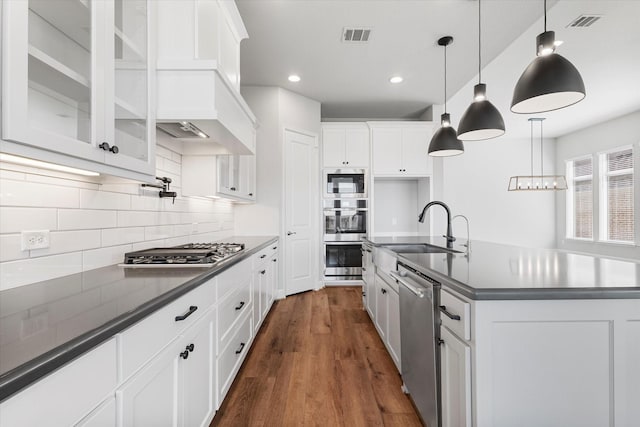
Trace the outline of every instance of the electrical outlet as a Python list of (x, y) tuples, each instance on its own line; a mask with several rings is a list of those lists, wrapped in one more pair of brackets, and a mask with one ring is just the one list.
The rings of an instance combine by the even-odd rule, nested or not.
[(23, 231), (21, 234), (21, 247), (22, 251), (28, 251), (26, 250), (49, 248), (50, 244), (50, 230), (33, 230), (31, 231)]

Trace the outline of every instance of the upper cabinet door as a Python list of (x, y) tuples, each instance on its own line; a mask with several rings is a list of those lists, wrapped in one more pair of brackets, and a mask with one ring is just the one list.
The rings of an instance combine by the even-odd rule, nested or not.
[(345, 133), (344, 129), (323, 129), (322, 135), (323, 155), (323, 163), (324, 167), (331, 167), (342, 168), (346, 166), (345, 153)]
[(105, 153), (96, 147), (105, 136), (102, 109), (104, 105), (103, 68), (100, 59), (104, 57), (99, 38), (104, 23), (98, 20), (104, 2), (92, 2), (77, 0), (2, 1), (4, 18), (2, 35), (3, 41), (3, 121), (2, 138), (9, 140), (94, 161), (102, 161)]
[(402, 130), (402, 160), (404, 172), (408, 175), (418, 175), (422, 176), (432, 174), (432, 158), (428, 154), (428, 147), (431, 137), (430, 129), (426, 128), (406, 128)]
[(106, 4), (107, 15), (112, 23), (112, 32), (107, 43), (109, 54), (109, 58), (113, 58), (111, 71), (107, 76), (107, 91), (110, 107), (106, 112), (105, 120), (108, 131), (107, 140), (118, 149), (116, 154), (112, 151), (106, 153), (105, 162), (120, 167), (145, 173), (154, 173), (155, 165), (154, 157), (155, 153), (155, 102), (151, 95), (155, 86), (155, 59), (151, 53), (156, 51), (150, 46), (153, 41), (149, 8), (154, 4), (145, 0), (115, 0)]
[(373, 168), (374, 175), (402, 175), (402, 129), (400, 128), (372, 128)]
[(350, 167), (369, 167), (369, 130), (365, 128), (366, 129), (345, 129), (345, 158), (346, 164)]

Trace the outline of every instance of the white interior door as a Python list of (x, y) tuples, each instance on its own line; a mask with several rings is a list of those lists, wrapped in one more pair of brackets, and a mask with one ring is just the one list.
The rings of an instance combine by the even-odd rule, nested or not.
[(285, 220), (285, 294), (289, 295), (313, 289), (315, 288), (318, 276), (317, 272), (318, 266), (318, 230), (315, 219), (319, 209), (318, 204), (319, 195), (316, 138), (285, 129)]

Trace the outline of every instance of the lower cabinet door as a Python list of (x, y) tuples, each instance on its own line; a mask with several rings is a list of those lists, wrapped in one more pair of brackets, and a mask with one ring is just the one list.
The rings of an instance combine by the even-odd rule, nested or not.
[(178, 414), (177, 410), (178, 406), (178, 366), (181, 359), (179, 354), (182, 350), (182, 341), (178, 339), (172, 343), (145, 367), (128, 381), (116, 392), (116, 396), (120, 420), (119, 425), (123, 427), (145, 426), (164, 427), (173, 427), (177, 425)]
[(388, 320), (387, 341), (390, 354), (399, 372), (401, 372), (401, 350), (400, 311), (399, 294), (390, 288), (386, 295), (388, 302)]
[(226, 348), (221, 351), (217, 359), (218, 389), (217, 401), (220, 406), (234, 379), (237, 372), (249, 349), (252, 338), (252, 315), (247, 315), (244, 319), (235, 332)]
[(375, 324), (383, 342), (387, 341), (388, 315), (388, 292), (387, 287), (383, 280), (377, 274), (374, 279), (375, 283), (376, 302), (375, 319)]
[(455, 336), (445, 327), (441, 327), (441, 338), (443, 342), (440, 347), (441, 353), (441, 380), (442, 402), (442, 427), (471, 427), (472, 423), (471, 412), (471, 348)]
[(178, 363), (179, 373), (179, 400), (181, 411), (179, 425), (189, 427), (208, 426), (213, 417), (215, 396), (213, 392), (215, 385), (215, 370), (212, 361), (214, 360), (213, 345), (214, 312), (212, 311), (187, 331), (181, 340), (182, 344), (181, 353), (187, 355), (186, 360), (181, 355)]

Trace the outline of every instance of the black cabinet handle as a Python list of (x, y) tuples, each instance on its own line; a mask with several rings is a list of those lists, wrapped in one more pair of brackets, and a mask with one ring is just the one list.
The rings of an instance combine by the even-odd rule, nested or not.
[(253, 193), (248, 193), (249, 196), (253, 196)]
[(366, 271), (366, 268), (364, 267), (362, 267), (362, 271)]
[(260, 274), (264, 275), (266, 272), (266, 270), (262, 270), (261, 269)]
[(276, 262), (277, 262), (277, 259), (275, 258), (271, 261)]
[(119, 148), (116, 145), (110, 146), (108, 142), (103, 142), (97, 146), (105, 151), (109, 151), (113, 153), (113, 154), (117, 154), (119, 152)]
[(438, 339), (437, 343), (439, 344), (437, 345), (441, 345), (445, 344), (445, 341), (442, 339)]
[(262, 259), (266, 258), (266, 254), (264, 254), (260, 256), (260, 259)]
[(241, 343), (239, 349), (235, 351), (236, 354), (240, 354), (243, 350), (245, 346), (245, 343)]
[(386, 289), (382, 288), (381, 289), (382, 294), (386, 294), (387, 293)]
[(230, 187), (231, 192), (232, 191), (236, 191), (236, 187)]
[(182, 321), (184, 320), (194, 313), (198, 308), (197, 306), (190, 306), (188, 311), (185, 314), (178, 316), (175, 317), (175, 321)]
[(187, 350), (184, 351), (179, 354), (180, 358), (187, 359), (189, 355), (189, 351)]
[(245, 303), (244, 301), (241, 301), (238, 306), (235, 307), (235, 310), (239, 310), (243, 308), (242, 307), (246, 304)]
[(195, 347), (193, 343), (190, 344), (186, 346), (186, 350), (191, 351), (189, 352), (193, 352)]
[(453, 320), (457, 320), (457, 321), (461, 320), (461, 317), (459, 315), (453, 314), (449, 312), (446, 310), (446, 306), (442, 305), (440, 306), (439, 307), (441, 312), (442, 312), (448, 317)]
[(277, 250), (277, 246), (273, 246), (275, 247), (272, 247), (272, 250)]

